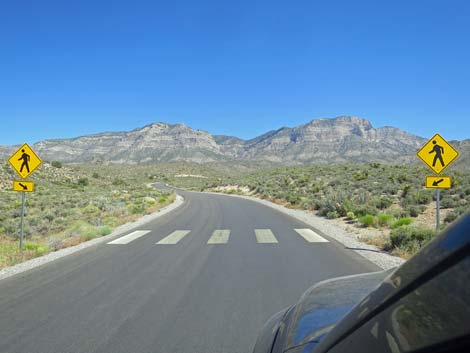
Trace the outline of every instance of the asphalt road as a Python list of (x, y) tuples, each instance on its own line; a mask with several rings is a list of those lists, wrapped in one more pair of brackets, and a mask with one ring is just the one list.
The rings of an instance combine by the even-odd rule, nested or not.
[[(251, 352), (259, 329), (270, 315), (294, 303), (305, 290), (318, 281), (338, 276), (379, 270), (376, 266), (317, 231), (309, 243), (294, 229), (313, 229), (307, 225), (291, 217), (252, 201), (221, 195), (180, 192), (186, 199), (185, 204), (176, 210), (139, 228), (150, 232), (135, 233), (131, 236), (117, 241), (124, 244), (100, 244), (32, 270), (0, 281), (0, 353), (79, 353), (83, 352), (130, 353), (151, 352), (174, 353), (194, 353)], [(303, 234), (311, 235), (308, 231), (302, 230)], [(207, 244), (210, 240), (220, 244)]]

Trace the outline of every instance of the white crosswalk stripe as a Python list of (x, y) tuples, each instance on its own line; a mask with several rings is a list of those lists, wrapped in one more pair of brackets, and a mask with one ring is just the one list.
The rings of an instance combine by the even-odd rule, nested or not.
[(121, 237), (112, 241), (107, 243), (108, 244), (113, 244), (124, 245), (129, 243), (149, 233), (151, 231), (149, 230), (138, 230)]
[(223, 230), (215, 230), (210, 238), (207, 243), (208, 244), (225, 244), (228, 242), (230, 233), (230, 230), (225, 229)]
[(329, 241), (317, 234), (317, 233), (310, 229), (294, 229), (297, 233), (303, 237), (307, 242), (314, 243), (322, 243), (329, 242)]
[(270, 229), (255, 229), (255, 233), (256, 237), (258, 243), (278, 243), (278, 241)]
[(187, 235), (191, 231), (187, 230), (176, 230), (155, 244), (164, 245), (172, 245), (176, 244)]

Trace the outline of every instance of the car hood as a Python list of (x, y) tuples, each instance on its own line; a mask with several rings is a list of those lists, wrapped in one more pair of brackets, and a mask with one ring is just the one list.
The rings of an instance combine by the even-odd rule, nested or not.
[(339, 321), (351, 311), (354, 307), (357, 304), (372, 291), (376, 289), (389, 274), (393, 270), (370, 273), (336, 278), (321, 282), (313, 286), (304, 293), (297, 304), (290, 308), (279, 323), (279, 327), (273, 352), (280, 352), (296, 348), (306, 348), (311, 349), (325, 337), (335, 325)]

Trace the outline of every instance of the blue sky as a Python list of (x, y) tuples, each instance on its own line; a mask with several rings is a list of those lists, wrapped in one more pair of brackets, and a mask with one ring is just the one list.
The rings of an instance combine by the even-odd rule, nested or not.
[(26, 0), (22, 1), (3, 1), (0, 7), (0, 145), (39, 141), (46, 138), (70, 137), (103, 131), (128, 130), (156, 121), (179, 122), (214, 133), (250, 138), (279, 127), (299, 125), (315, 118), (354, 115), (369, 119), (375, 127), (395, 126), (424, 137), (440, 132), (447, 139), (470, 139), (470, 4), (469, 0), (319, 1), (314, 0), (276, 1), (239, 0), (235, 1), (82, 0), (76, 1), (50, 0)]

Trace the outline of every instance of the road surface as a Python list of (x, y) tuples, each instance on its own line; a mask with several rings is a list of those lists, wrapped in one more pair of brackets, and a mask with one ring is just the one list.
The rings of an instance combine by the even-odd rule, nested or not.
[(337, 243), (324, 234), (293, 218), (256, 202), (228, 196), (185, 192), (179, 192), (187, 200), (180, 208), (108, 243), (102, 243), (27, 272), (0, 281), (0, 353), (138, 353), (142, 352), (181, 353), (242, 353), (251, 351), (259, 329), (270, 315), (295, 302), (304, 291), (316, 282), (332, 277), (379, 270), (375, 265)]

